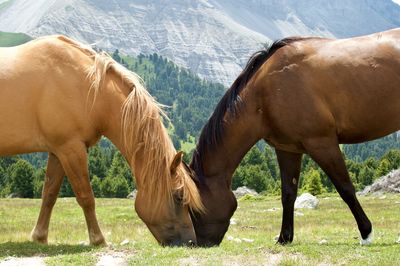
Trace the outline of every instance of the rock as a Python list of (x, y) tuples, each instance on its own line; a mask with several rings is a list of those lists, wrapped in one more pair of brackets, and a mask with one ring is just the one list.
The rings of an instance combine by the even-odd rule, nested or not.
[(135, 199), (136, 198), (137, 190), (135, 189), (126, 197), (130, 199)]
[(375, 181), (372, 185), (365, 187), (365, 189), (359, 193), (357, 194), (362, 195), (371, 194), (376, 197), (384, 196), (383, 195), (383, 193), (400, 193), (400, 169), (391, 172), (387, 175), (380, 178)]
[(255, 240), (245, 238), (239, 239), (241, 238), (236, 238), (232, 236), (228, 236), (225, 238), (229, 241), (232, 241), (236, 243), (248, 242), (249, 243), (253, 242)]
[(120, 244), (122, 246), (129, 244), (131, 242), (127, 239), (123, 240)]
[(247, 186), (242, 186), (244, 187), (240, 187), (233, 191), (234, 194), (237, 199), (242, 197), (246, 195), (257, 196), (259, 195), (256, 191), (246, 187)]
[(320, 245), (326, 244), (329, 242), (325, 239), (323, 239), (320, 241), (319, 242)]
[(296, 199), (295, 204), (295, 208), (298, 209), (304, 208), (309, 209), (314, 209), (318, 207), (319, 202), (317, 198), (309, 193), (303, 193), (301, 196)]
[(297, 216), (304, 216), (304, 213), (298, 211), (294, 211), (294, 215)]

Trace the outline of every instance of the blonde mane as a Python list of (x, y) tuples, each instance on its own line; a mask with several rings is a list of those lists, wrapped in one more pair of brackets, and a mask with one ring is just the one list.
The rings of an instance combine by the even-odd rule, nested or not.
[[(192, 210), (201, 212), (204, 210), (199, 193), (195, 184), (187, 170), (181, 164), (177, 170), (177, 178), (171, 177), (170, 165), (176, 153), (176, 151), (161, 120), (162, 118), (169, 119), (162, 110), (163, 106), (154, 99), (145, 88), (143, 80), (135, 73), (128, 70), (115, 61), (105, 52), (97, 53), (91, 48), (67, 38), (63, 36), (59, 36), (63, 41), (67, 42), (76, 47), (89, 56), (94, 58), (94, 63), (87, 71), (89, 80), (91, 80), (91, 85), (88, 96), (93, 95), (93, 105), (100, 90), (103, 89), (103, 84), (108, 70), (112, 68), (120, 77), (124, 85), (128, 86), (131, 90), (122, 107), (121, 126), (121, 132), (130, 165), (133, 166), (138, 163), (142, 162), (140, 173), (140, 177), (136, 177), (136, 181), (140, 190), (144, 197), (148, 202), (148, 206), (153, 206), (157, 211), (167, 199), (171, 207), (172, 206), (174, 193), (180, 193), (183, 204), (188, 205)], [(143, 152), (138, 153), (139, 149)]]

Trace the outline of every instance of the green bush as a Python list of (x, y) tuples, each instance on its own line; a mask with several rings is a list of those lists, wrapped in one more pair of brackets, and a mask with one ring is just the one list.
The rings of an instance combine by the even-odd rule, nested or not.
[(101, 192), (103, 197), (110, 198), (122, 198), (126, 197), (129, 193), (130, 191), (129, 186), (127, 182), (123, 176), (119, 175), (113, 177), (107, 176), (101, 183)]
[(16, 194), (18, 197), (29, 198), (33, 198), (33, 181), (34, 169), (32, 165), (28, 162), (24, 160), (20, 159), (12, 165), (10, 170), (11, 192)]

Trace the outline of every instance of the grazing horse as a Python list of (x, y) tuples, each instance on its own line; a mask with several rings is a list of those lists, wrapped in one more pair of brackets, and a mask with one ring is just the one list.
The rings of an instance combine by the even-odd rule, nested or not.
[(400, 129), (400, 28), (362, 37), (340, 40), (320, 38), (287, 38), (275, 42), (266, 49), (255, 54), (251, 57), (246, 67), (220, 101), (211, 117), (203, 129), (191, 162), (191, 166), (200, 181), (198, 185), (203, 203), (207, 210), (205, 214), (197, 214), (193, 221), (199, 245), (210, 246), (219, 244), (228, 228), (230, 219), (238, 205), (231, 191), (232, 175), (245, 154), (258, 140), (263, 139), (275, 148), (280, 170), (283, 213), (282, 226), (278, 241), (282, 244), (292, 242), (294, 233), (293, 226), (294, 203), (297, 193), (302, 155), (306, 152), (324, 170), (353, 214), (362, 237), (361, 243), (369, 243), (372, 230), (372, 226), (356, 197), (354, 187), (349, 177), (339, 145), (341, 143), (357, 143), (376, 139)]
[(105, 244), (105, 240), (99, 227), (95, 212), (95, 202), (89, 179), (87, 160), (87, 149), (96, 143), (102, 135), (110, 139), (121, 152), (135, 173), (138, 192), (134, 207), (139, 215), (161, 245), (182, 245), (196, 242), (194, 230), (189, 213), (190, 209), (201, 211), (202, 207), (200, 196), (187, 168), (182, 163), (182, 153), (176, 153), (161, 119), (163, 113), (161, 107), (146, 90), (140, 78), (117, 63), (105, 53), (98, 53), (86, 46), (63, 36), (51, 36), (37, 39), (21, 46), (0, 49), (0, 155), (9, 155), (45, 151), (49, 153), (40, 214), (32, 235), (34, 241), (47, 243), (49, 221), (64, 175), (68, 177), (78, 202), (84, 212), (91, 245)]

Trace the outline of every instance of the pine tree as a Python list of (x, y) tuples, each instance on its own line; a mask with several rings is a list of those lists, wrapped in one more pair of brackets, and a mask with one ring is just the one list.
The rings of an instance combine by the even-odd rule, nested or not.
[(383, 176), (384, 176), (389, 173), (391, 169), (390, 168), (390, 164), (389, 160), (385, 158), (386, 159), (381, 160), (377, 169), (376, 170), (374, 177), (374, 181), (375, 180)]
[(136, 187), (134, 182), (133, 180), (132, 173), (127, 162), (120, 152), (116, 152), (114, 155), (111, 166), (107, 173), (107, 176), (113, 178), (119, 176), (123, 177), (126, 181), (128, 185), (130, 190), (132, 190)]
[(91, 177), (95, 175), (99, 177), (100, 178), (104, 178), (106, 175), (107, 169), (106, 164), (106, 160), (105, 156), (102, 151), (98, 145), (97, 145), (89, 149), (89, 160), (88, 158), (89, 164), (89, 172)]
[(321, 178), (319, 171), (315, 169), (311, 169), (306, 173), (303, 187), (303, 191), (306, 191), (313, 195), (317, 195), (321, 194), (326, 191), (325, 190), (322, 185)]

